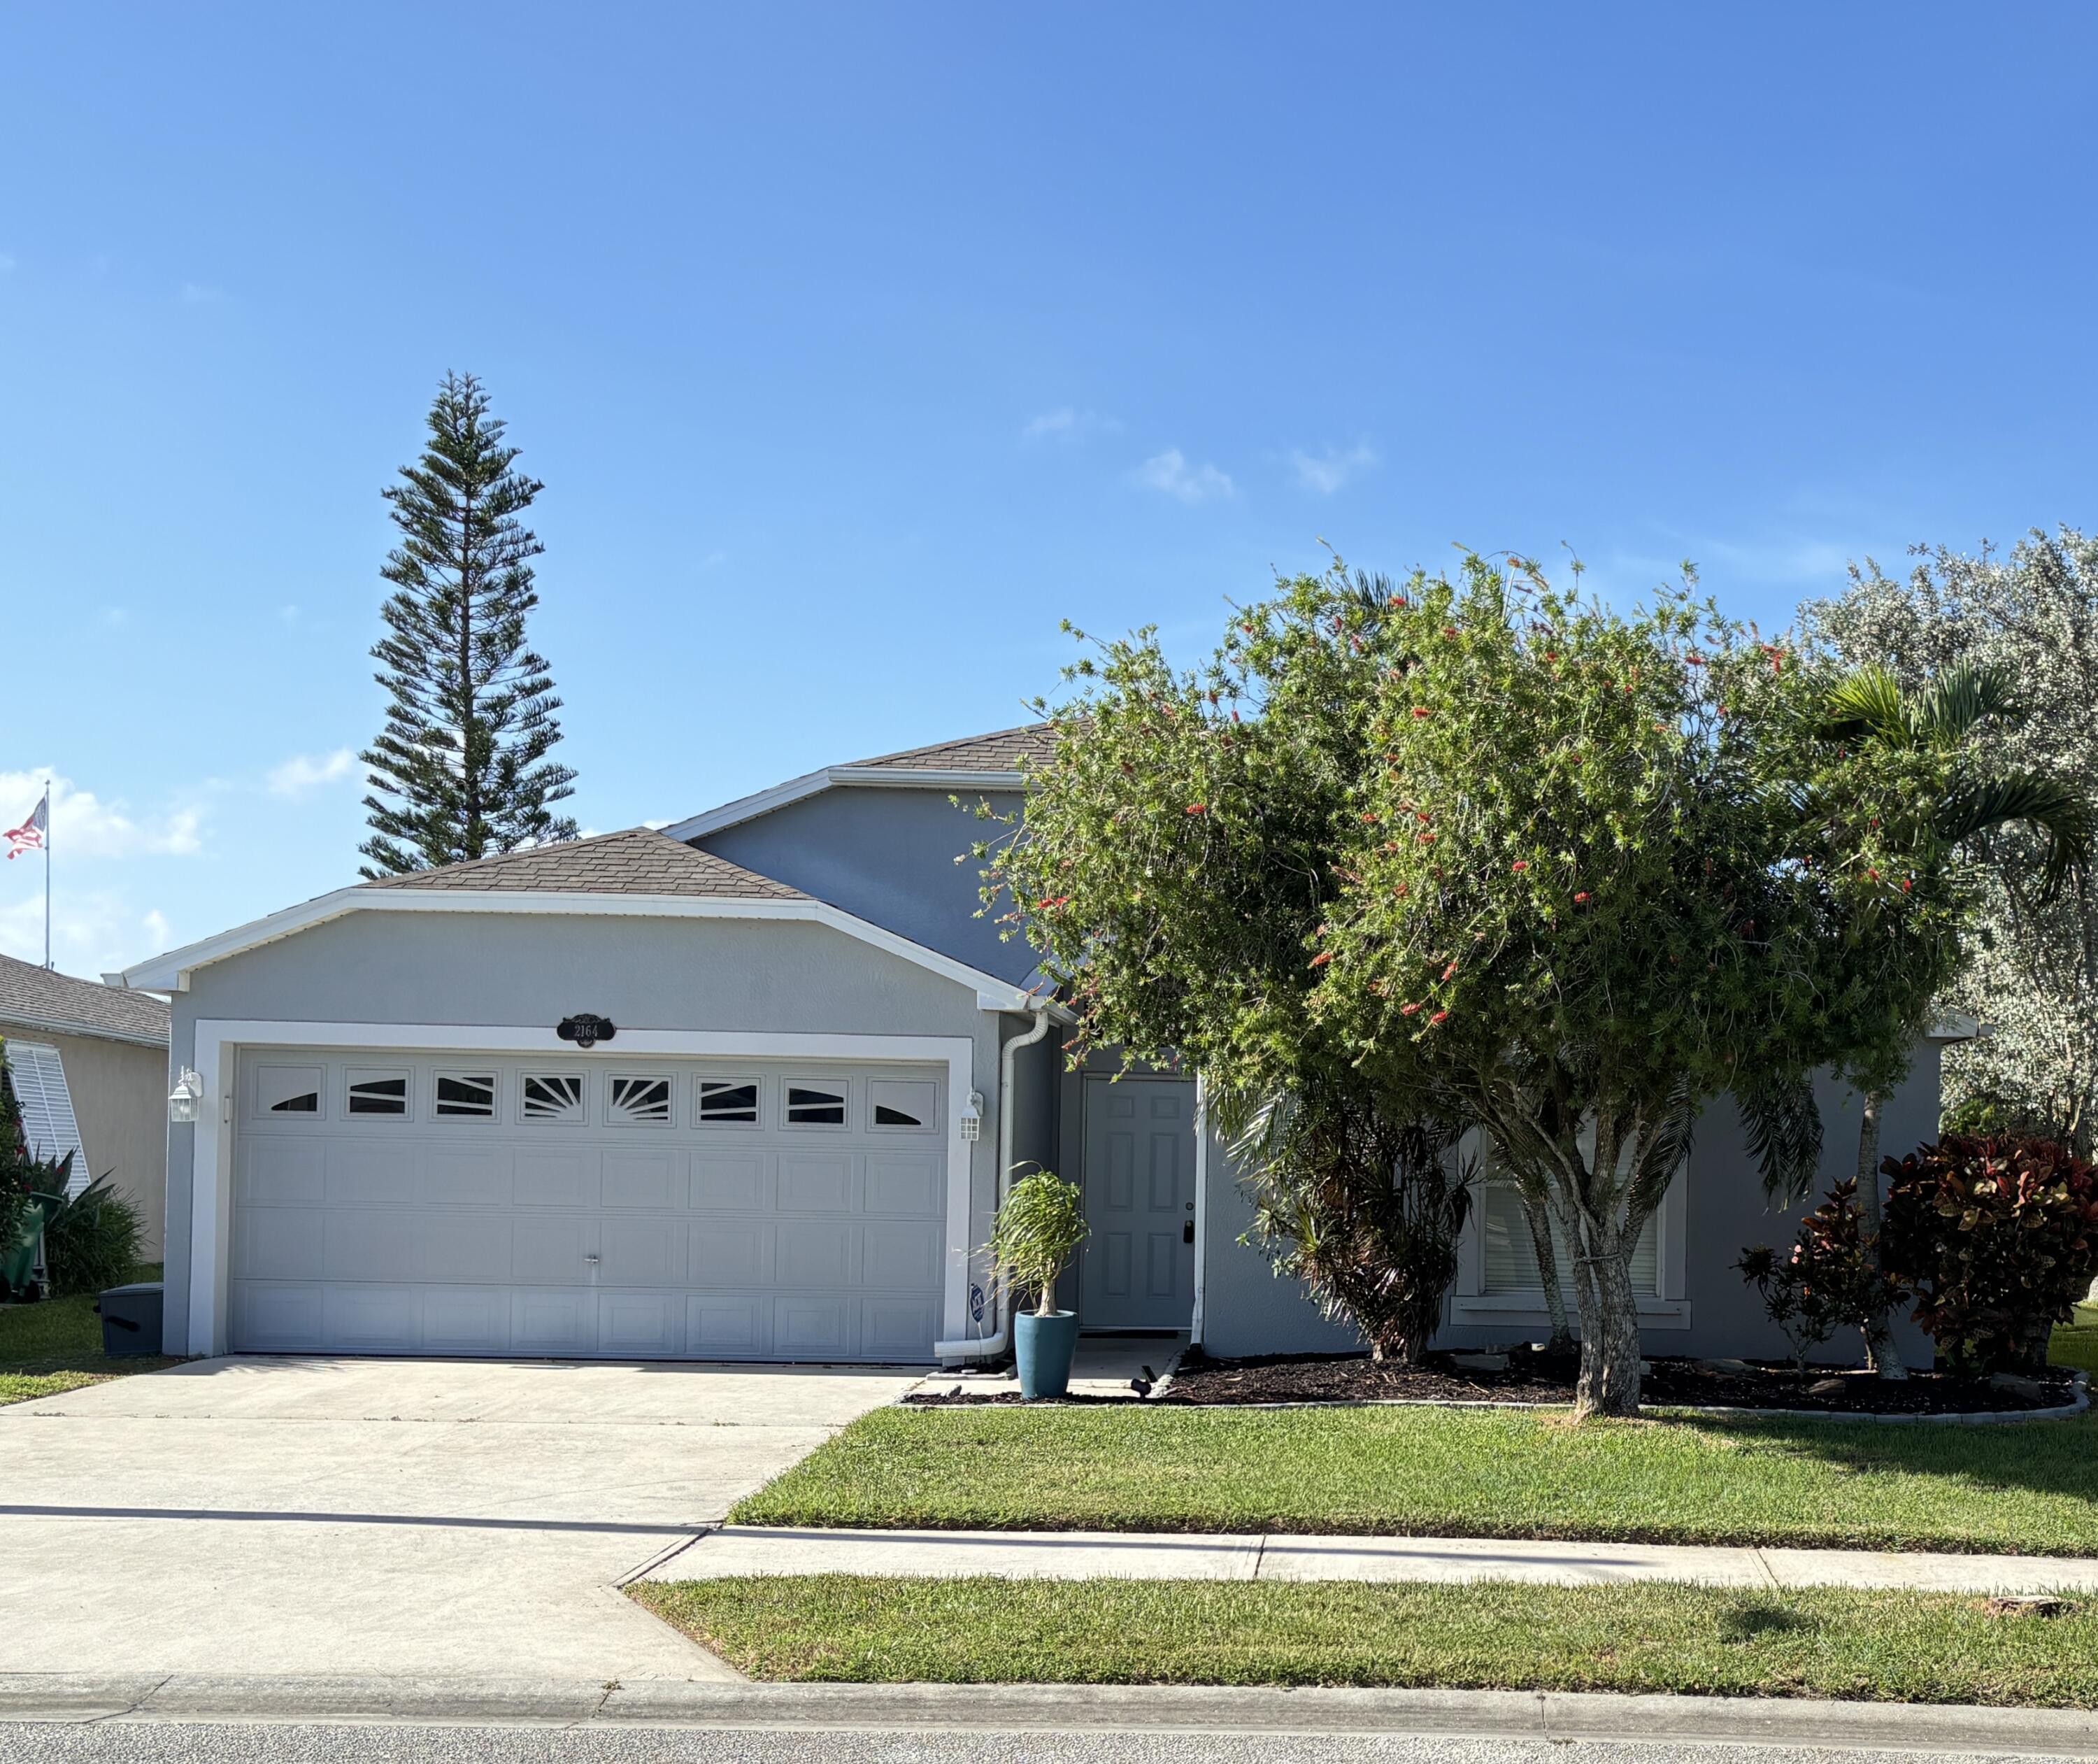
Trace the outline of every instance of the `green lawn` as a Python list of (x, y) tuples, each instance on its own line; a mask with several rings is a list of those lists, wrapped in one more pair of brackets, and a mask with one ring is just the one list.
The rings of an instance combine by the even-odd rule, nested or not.
[(1763, 1593), (1662, 1583), (1584, 1587), (1117, 1581), (1062, 1582), (820, 1576), (637, 1583), (631, 1595), (742, 1670), (758, 1678), (879, 1682), (1215, 1683), (1522, 1688), (2098, 1707), (2098, 1604), (2084, 1600), (2061, 1618), (1990, 1618), (1972, 1597), (1824, 1589)]
[(733, 1511), (735, 1521), (752, 1525), (1379, 1534), (1815, 1546), (2098, 1555), (2098, 1416), (2003, 1428), (1670, 1419), (1569, 1426), (1562, 1412), (1384, 1407), (1268, 1411), (1130, 1406), (882, 1409), (862, 1418)]
[[(0, 1307), (0, 1405), (47, 1397), (122, 1375), (155, 1370), (176, 1362), (172, 1358), (121, 1357), (112, 1359), (103, 1355), (100, 1319), (94, 1311), (95, 1295), (81, 1294), (34, 1305)], [(138, 1279), (160, 1279), (159, 1264), (140, 1269)]]
[(2049, 1358), (2052, 1365), (2078, 1368), (2098, 1375), (2098, 1305), (2078, 1305), (2072, 1324), (2056, 1326), (2052, 1334)]

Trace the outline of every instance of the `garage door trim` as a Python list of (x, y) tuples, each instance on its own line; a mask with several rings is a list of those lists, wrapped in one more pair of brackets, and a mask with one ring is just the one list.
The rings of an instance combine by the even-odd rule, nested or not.
[(974, 1042), (968, 1036), (894, 1036), (621, 1029), (615, 1042), (584, 1054), (560, 1039), (551, 1028), (200, 1020), (195, 1026), (196, 1069), (213, 1106), (200, 1110), (194, 1139), (187, 1352), (203, 1357), (227, 1351), (232, 1214), (234, 1088), (239, 1054), (296, 1048), (507, 1055), (544, 1054), (608, 1064), (650, 1055), (704, 1059), (783, 1059), (889, 1064), (944, 1063), (947, 1072), (946, 1260), (942, 1284), (943, 1339), (959, 1336), (966, 1319), (971, 1208), (970, 1143), (964, 1136), (963, 1118), (973, 1089)]

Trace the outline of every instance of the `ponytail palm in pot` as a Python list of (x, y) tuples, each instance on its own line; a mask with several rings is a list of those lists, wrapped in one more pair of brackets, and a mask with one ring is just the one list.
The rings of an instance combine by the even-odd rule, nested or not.
[[(986, 1250), (994, 1277), (1014, 1299), (1014, 1349), (1023, 1398), (1062, 1397), (1068, 1387), (1078, 1334), (1078, 1315), (1056, 1308), (1056, 1283), (1087, 1233), (1079, 1187), (1046, 1170), (1038, 1170), (1016, 1183), (997, 1214)], [(1033, 1310), (1020, 1310), (1020, 1302), (1030, 1294), (1035, 1299)]]

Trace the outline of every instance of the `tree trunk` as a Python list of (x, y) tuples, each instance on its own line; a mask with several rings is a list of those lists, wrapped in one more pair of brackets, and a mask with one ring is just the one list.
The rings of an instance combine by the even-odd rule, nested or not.
[(1615, 1222), (1586, 1219), (1577, 1205), (1562, 1200), (1554, 1207), (1574, 1262), (1574, 1283), (1581, 1326), (1580, 1358), (1574, 1415), (1577, 1422), (1593, 1415), (1635, 1416), (1639, 1413), (1641, 1358), (1636, 1299), (1630, 1282), (1626, 1242)]
[(1571, 1354), (1575, 1345), (1568, 1318), (1564, 1292), (1560, 1282), (1551, 1231), (1550, 1215), (1545, 1203), (1524, 1194), (1522, 1205), (1540, 1275), (1551, 1330), (1547, 1351), (1555, 1356)]
[[(1881, 1116), (1887, 1097), (1885, 1093), (1869, 1093), (1863, 1099), (1857, 1166), (1857, 1194), (1874, 1270), (1884, 1272), (1883, 1218), (1879, 1174)], [(1868, 1362), (1881, 1379), (1900, 1381), (1908, 1376), (1893, 1334), (1894, 1313), (1890, 1309), (1867, 1321), (1863, 1331)]]

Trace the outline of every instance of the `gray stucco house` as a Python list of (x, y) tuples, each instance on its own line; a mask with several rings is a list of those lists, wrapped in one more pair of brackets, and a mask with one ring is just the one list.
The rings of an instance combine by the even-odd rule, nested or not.
[[(172, 1002), (171, 1076), (193, 1068), (204, 1088), (199, 1121), (169, 1130), (167, 1339), (187, 1350), (955, 1362), (997, 1352), (1004, 1327), (980, 1265), (1002, 1168), (1039, 1162), (1082, 1183), (1093, 1231), (1066, 1294), (1088, 1329), (1183, 1331), (1222, 1356), (1343, 1347), (1350, 1342), (1240, 1240), (1249, 1214), (1220, 1150), (1201, 1130), (1195, 1079), (1064, 1071), (1056, 1009), (1033, 982), (1031, 952), (978, 916), (974, 867), (957, 861), (977, 832), (950, 798), (1020, 808), (1022, 761), (1046, 737), (1026, 727), (826, 769), (685, 820), (345, 889), (138, 965), (122, 978)], [(1783, 1348), (1729, 1266), (1745, 1244), (1789, 1236), (1790, 1221), (1767, 1213), (1731, 1108), (1718, 1104), (1635, 1261), (1650, 1352), (1760, 1354)], [(1448, 1310), (1447, 1342), (1477, 1345), (1531, 1334), (1544, 1322), (1542, 1291), (1512, 1194), (1484, 1184)], [(1936, 1131), (1938, 1047), (1927, 1043), (1887, 1114), (1886, 1146), (1903, 1149)], [(1828, 1178), (1841, 1174), (1855, 1104), (1830, 1086)]]

